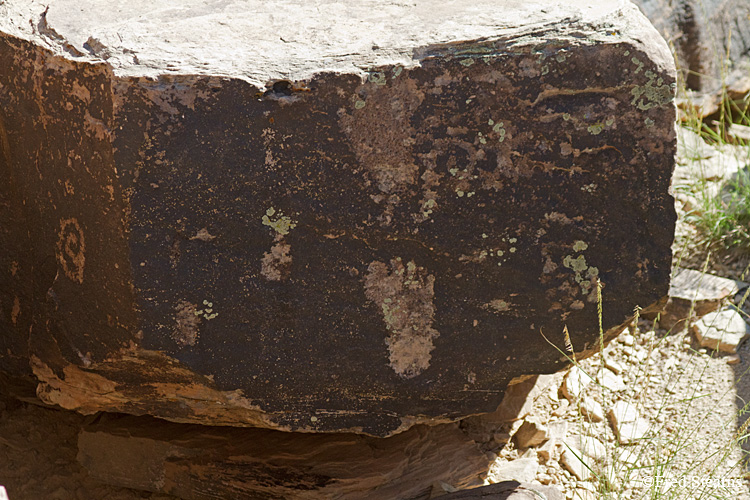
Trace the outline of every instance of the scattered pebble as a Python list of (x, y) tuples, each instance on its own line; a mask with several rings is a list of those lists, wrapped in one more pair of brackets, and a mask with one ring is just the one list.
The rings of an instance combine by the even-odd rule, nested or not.
[(604, 412), (602, 407), (600, 403), (592, 398), (585, 398), (581, 404), (580, 409), (582, 415), (588, 420), (592, 422), (600, 422), (604, 420)]
[(495, 483), (505, 481), (531, 482), (535, 480), (539, 467), (538, 458), (520, 458), (516, 460), (504, 462), (496, 461), (490, 470), (488, 478), (491, 483)]
[(697, 321), (693, 327), (693, 332), (702, 346), (728, 353), (736, 354), (738, 346), (745, 340), (750, 337), (750, 325), (747, 324), (740, 313), (734, 307), (728, 307), (717, 311), (708, 313)]
[(592, 377), (577, 366), (573, 366), (569, 371), (563, 382), (562, 389), (563, 394), (571, 403), (578, 399), (583, 391), (592, 381)]
[(598, 382), (605, 388), (613, 392), (619, 392), (625, 390), (626, 386), (622, 378), (614, 373), (608, 369), (603, 369), (597, 376)]
[(548, 429), (539, 422), (537, 418), (532, 417), (528, 417), (517, 430), (513, 438), (517, 448), (524, 449), (540, 445), (549, 438)]
[(571, 447), (565, 447), (561, 455), (560, 462), (570, 473), (580, 480), (589, 480), (592, 476), (591, 469), (593, 468), (594, 464), (590, 458), (584, 455), (581, 451)]

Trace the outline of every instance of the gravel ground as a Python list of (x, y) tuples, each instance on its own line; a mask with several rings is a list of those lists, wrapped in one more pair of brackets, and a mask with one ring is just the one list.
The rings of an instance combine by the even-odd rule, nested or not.
[[(490, 482), (504, 479), (503, 470), (517, 458), (536, 458), (539, 466), (529, 465), (535, 472), (535, 480), (543, 484), (556, 484), (570, 498), (611, 498), (634, 499), (648, 498), (657, 476), (664, 477), (663, 490), (678, 498), (706, 498), (709, 493), (722, 498), (742, 500), (750, 499), (747, 481), (740, 463), (743, 453), (737, 442), (737, 415), (743, 403), (737, 401), (734, 390), (737, 369), (726, 363), (731, 358), (700, 348), (686, 331), (671, 334), (647, 321), (641, 321), (634, 335), (624, 334), (605, 349), (604, 356), (599, 354), (580, 362), (581, 369), (602, 383), (592, 380), (572, 404), (563, 396), (561, 376), (552, 381), (544, 397), (538, 398), (531, 413), (547, 428), (558, 427), (560, 422), (567, 422), (567, 434), (552, 449), (548, 460), (539, 448), (518, 448), (513, 440), (502, 450), (490, 473)], [(632, 444), (619, 444), (608, 412), (619, 402), (629, 402), (646, 424), (646, 436)], [(580, 480), (561, 461), (561, 455), (570, 445), (582, 448), (576, 436), (586, 436), (586, 453), (593, 452), (588, 464), (596, 475), (587, 480)], [(583, 417), (578, 402), (588, 405), (593, 401), (602, 406), (603, 420), (595, 422)], [(722, 478), (729, 487), (701, 486), (697, 482)], [(510, 434), (517, 430), (521, 422), (517, 422), (510, 430)], [(619, 373), (615, 374), (607, 366), (615, 367)], [(601, 495), (604, 490), (612, 492), (610, 496)]]

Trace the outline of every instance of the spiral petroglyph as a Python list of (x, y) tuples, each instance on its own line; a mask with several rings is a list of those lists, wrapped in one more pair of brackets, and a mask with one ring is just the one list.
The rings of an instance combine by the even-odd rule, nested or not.
[(85, 259), (85, 244), (84, 235), (80, 225), (75, 218), (69, 218), (60, 220), (60, 228), (57, 246), (57, 259), (65, 274), (71, 280), (79, 283), (83, 282)]

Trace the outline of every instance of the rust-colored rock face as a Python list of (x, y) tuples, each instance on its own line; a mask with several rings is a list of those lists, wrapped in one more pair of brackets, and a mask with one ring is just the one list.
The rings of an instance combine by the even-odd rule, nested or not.
[(155, 11), (138, 1), (109, 10), (98, 0), (51, 2), (48, 10), (14, 0), (0, 4), (0, 224), (0, 369), (37, 378), (42, 400), (86, 413), (103, 410), (152, 415), (179, 422), (325, 432), (354, 431), (384, 437), (419, 422), (434, 423), (494, 410), (512, 378), (558, 370), (566, 360), (542, 335), (563, 350), (565, 325), (577, 352), (598, 346), (597, 289), (601, 284), (606, 335), (611, 338), (636, 305), (647, 306), (667, 294), (674, 213), (668, 190), (674, 156), (674, 71), (667, 47), (637, 10), (626, 2), (579, 10), (551, 2), (545, 11), (517, 2), (348, 3), (344, 12), (325, 2), (314, 9), (296, 2), (243, 2), (221, 14), (196, 1), (181, 9)]

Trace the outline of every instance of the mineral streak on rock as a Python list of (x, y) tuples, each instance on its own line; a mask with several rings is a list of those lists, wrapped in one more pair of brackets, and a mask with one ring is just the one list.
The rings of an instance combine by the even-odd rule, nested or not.
[(0, 317), (0, 371), (37, 378), (41, 399), (86, 413), (110, 411), (152, 415), (181, 422), (327, 432), (351, 431), (386, 436), (420, 422), (433, 424), (495, 409), (511, 379), (560, 369), (567, 361), (539, 332), (564, 350), (564, 326), (579, 356), (598, 348), (597, 290), (602, 284), (605, 336), (614, 336), (638, 304), (644, 308), (667, 293), (675, 212), (668, 191), (674, 152), (674, 68), (667, 46), (636, 8), (624, 0), (588, 8), (547, 0), (541, 4), (516, 1), (322, 2), (231, 0), (220, 11), (204, 0), (107, 4), (101, 0), (7, 1), (0, 3)]

